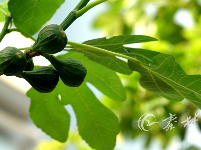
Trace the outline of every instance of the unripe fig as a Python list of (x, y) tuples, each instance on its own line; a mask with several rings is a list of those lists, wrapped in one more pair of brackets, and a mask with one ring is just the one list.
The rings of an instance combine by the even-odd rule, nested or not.
[(28, 60), (27, 63), (26, 67), (24, 71), (31, 71), (35, 68), (34, 67), (33, 59), (32, 58)]
[(4, 74), (8, 76), (12, 76), (15, 75), (17, 76), (22, 73), (22, 72), (25, 68), (27, 63), (26, 57), (25, 56), (21, 51), (14, 47), (8, 47), (4, 48), (1, 52), (0, 50), (0, 74)]
[(64, 59), (59, 59), (52, 55), (44, 54), (43, 56), (49, 60), (54, 67), (58, 72), (61, 78), (65, 85), (72, 87), (77, 87), (81, 85), (84, 80), (85, 76), (86, 78), (87, 71), (84, 65), (79, 61), (75, 59), (70, 58)]
[(22, 79), (23, 78), (28, 82), (29, 82), (32, 87), (39, 92), (44, 93), (48, 93), (52, 91), (53, 91), (57, 84), (59, 80), (59, 75), (57, 71), (53, 68), (49, 66), (43, 66), (31, 71), (24, 71), (22, 75)]
[(33, 44), (32, 49), (33, 51), (45, 53), (52, 54), (62, 51), (65, 47), (67, 43), (67, 37), (65, 33), (61, 27), (59, 25), (55, 24), (51, 24), (46, 26), (39, 32), (38, 37), (35, 43)]

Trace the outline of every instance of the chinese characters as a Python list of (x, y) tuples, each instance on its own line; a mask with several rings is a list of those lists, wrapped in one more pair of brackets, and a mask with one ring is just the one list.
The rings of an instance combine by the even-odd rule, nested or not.
[[(144, 128), (144, 124), (145, 120), (147, 122), (147, 126), (150, 126), (156, 123), (160, 123), (158, 122), (149, 122), (151, 121), (146, 118), (150, 117), (154, 117), (155, 121), (156, 120), (154, 115), (152, 114), (148, 114), (146, 113), (142, 115), (137, 122), (138, 122), (138, 126), (141, 130), (148, 131), (151, 129), (148, 130)], [(166, 131), (171, 130), (176, 127), (173, 126), (174, 121), (175, 122), (177, 122), (176, 118), (177, 120), (176, 114), (172, 115), (174, 114), (169, 113), (170, 116), (167, 118), (161, 121), (167, 121), (167, 124), (163, 129), (167, 130)], [(191, 125), (189, 124), (195, 124), (196, 121), (198, 121), (198, 118), (197, 118), (199, 114), (197, 113), (196, 112), (194, 118), (191, 118), (191, 116), (187, 117), (188, 118), (180, 123), (185, 123), (184, 126), (184, 127), (189, 126)]]

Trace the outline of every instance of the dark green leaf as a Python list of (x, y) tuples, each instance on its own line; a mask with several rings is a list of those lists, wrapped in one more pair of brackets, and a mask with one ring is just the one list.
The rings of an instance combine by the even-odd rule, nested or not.
[(60, 91), (61, 97), (61, 101), (64, 105), (69, 104), (71, 104), (75, 112), (77, 119), (77, 123), (79, 132), (82, 137), (91, 147), (96, 149), (97, 150), (113, 150), (116, 143), (116, 135), (118, 134), (119, 130), (118, 120), (116, 116), (108, 109), (98, 101), (91, 91), (88, 88), (85, 84), (83, 84), (79, 87), (72, 88), (70, 87), (65, 86), (64, 84), (60, 82), (58, 88), (55, 89), (58, 90), (63, 89)]
[(30, 115), (31, 118), (37, 127), (41, 128), (45, 133), (49, 135), (53, 138), (61, 142), (65, 142), (67, 139), (69, 127), (70, 119), (70, 117), (68, 113), (61, 103), (58, 98), (58, 94), (54, 91), (50, 93), (52, 94), (40, 93), (38, 92), (32, 88), (27, 92), (27, 96), (31, 98)]
[(10, 0), (8, 4), (9, 8), (10, 13), (11, 11), (11, 16), (13, 17), (15, 25), (17, 28), (32, 35), (36, 33), (53, 15), (60, 6), (65, 0)]
[(82, 62), (85, 66), (87, 70), (87, 75), (85, 79), (85, 82), (89, 82), (92, 84), (104, 94), (110, 98), (117, 101), (123, 101), (126, 99), (126, 95), (124, 87), (123, 87), (119, 78), (114, 71), (111, 70), (103, 66), (93, 62), (85, 57), (84, 58), (83, 54), (75, 53), (70, 53), (70, 52), (66, 54), (58, 57), (58, 58), (62, 59), (67, 58), (73, 58), (78, 60)]

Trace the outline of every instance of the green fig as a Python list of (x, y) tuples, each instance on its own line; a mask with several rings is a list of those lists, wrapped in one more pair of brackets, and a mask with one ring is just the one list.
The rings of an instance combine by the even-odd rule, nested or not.
[(67, 39), (68, 40), (66, 35), (62, 28), (59, 25), (55, 24), (51, 24), (46, 26), (39, 32), (38, 37), (35, 43), (33, 44), (32, 49), (32, 50), (36, 52), (40, 52), (44, 53), (53, 54), (62, 51), (65, 47), (67, 43)]
[(35, 68), (34, 67), (33, 59), (32, 58), (28, 60), (27, 63), (26, 67), (24, 71), (31, 71)]
[(44, 57), (49, 60), (54, 67), (58, 72), (61, 78), (65, 85), (72, 87), (76, 87), (80, 86), (83, 82), (86, 76), (87, 72), (87, 71), (84, 65), (79, 61), (75, 59), (70, 58), (64, 59), (59, 59), (57, 58), (53, 55), (43, 54)]
[(44, 93), (48, 93), (52, 91), (53, 91), (57, 84), (59, 80), (59, 75), (57, 71), (53, 68), (49, 66), (43, 66), (31, 71), (24, 71), (21, 76), (28, 82), (29, 82), (32, 87), (39, 92)]
[(3, 75), (11, 76), (15, 75), (17, 76), (22, 73), (26, 66), (27, 62), (25, 55), (19, 50), (17, 48), (13, 47), (8, 47), (4, 48), (1, 52), (0, 50), (0, 74), (5, 74)]

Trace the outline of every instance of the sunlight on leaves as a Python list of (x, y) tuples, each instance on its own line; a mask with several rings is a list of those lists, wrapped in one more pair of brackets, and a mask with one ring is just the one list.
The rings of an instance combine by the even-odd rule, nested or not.
[(60, 6), (65, 0), (53, 0), (49, 1), (39, 0), (33, 0), (29, 1), (25, 0), (10, 0), (8, 4), (9, 8), (10, 13), (11, 11), (11, 16), (13, 17), (15, 26), (19, 29), (32, 35), (36, 33), (53, 15)]
[(6, 2), (0, 2), (0, 22), (3, 21), (5, 21), (5, 14), (10, 15), (10, 12), (8, 10), (8, 1), (4, 1)]

